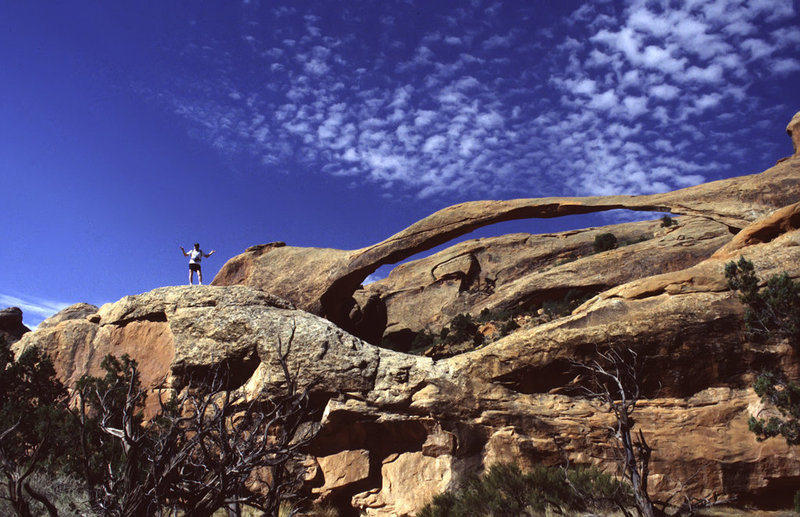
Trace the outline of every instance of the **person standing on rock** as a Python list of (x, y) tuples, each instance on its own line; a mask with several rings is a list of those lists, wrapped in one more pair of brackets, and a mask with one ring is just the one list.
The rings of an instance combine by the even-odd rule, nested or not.
[(203, 257), (207, 258), (214, 254), (216, 250), (213, 250), (206, 254), (200, 249), (199, 243), (195, 243), (193, 249), (188, 252), (181, 246), (180, 248), (184, 256), (190, 256), (189, 267), (189, 284), (193, 285), (194, 273), (197, 272), (198, 276), (198, 285), (202, 285), (202, 278), (201, 261)]

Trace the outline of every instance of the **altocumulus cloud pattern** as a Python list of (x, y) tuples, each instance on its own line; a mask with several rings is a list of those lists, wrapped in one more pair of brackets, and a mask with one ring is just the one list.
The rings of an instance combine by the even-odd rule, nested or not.
[(345, 8), (338, 2), (291, 2), (282, 7), (254, 0), (242, 4), (235, 32), (209, 31), (209, 21), (196, 23), (194, 30), (174, 38), (173, 48), (181, 60), (172, 80), (157, 87), (140, 84), (140, 91), (187, 119), (193, 133), (229, 156), (248, 156), (265, 172), (336, 176), (352, 182), (372, 182), (394, 195), (484, 197), (653, 193), (688, 186), (719, 177), (756, 171), (739, 169), (747, 154), (762, 148), (765, 157), (781, 153), (760, 136), (769, 129), (758, 124), (765, 113), (792, 110), (771, 101), (769, 87), (799, 76), (800, 30), (791, 0), (717, 0), (598, 2), (553, 6), (554, 2), (460, 2), (458, 8), (444, 8), (445, 2), (392, 1), (351, 3)]

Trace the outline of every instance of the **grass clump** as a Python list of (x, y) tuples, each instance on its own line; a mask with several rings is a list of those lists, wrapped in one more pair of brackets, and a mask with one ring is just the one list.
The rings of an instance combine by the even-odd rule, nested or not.
[(541, 515), (548, 509), (557, 512), (598, 510), (609, 509), (617, 504), (629, 504), (630, 495), (628, 488), (610, 476), (592, 468), (576, 468), (565, 471), (558, 467), (538, 466), (525, 474), (514, 464), (498, 464), (491, 467), (485, 475), (469, 477), (457, 488), (438, 495), (418, 513), (416, 517), (516, 516), (528, 516)]

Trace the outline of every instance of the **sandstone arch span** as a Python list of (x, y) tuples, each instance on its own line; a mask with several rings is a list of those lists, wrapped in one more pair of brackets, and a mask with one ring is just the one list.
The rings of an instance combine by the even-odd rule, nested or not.
[(474, 201), (454, 205), (438, 211), (380, 242), (358, 250), (294, 247), (279, 243), (254, 246), (227, 261), (213, 280), (212, 285), (248, 285), (287, 299), (299, 308), (327, 318), (343, 328), (374, 342), (374, 336), (367, 336), (357, 328), (358, 322), (366, 317), (365, 312), (377, 311), (372, 317), (380, 318), (379, 311), (368, 301), (357, 304), (352, 296), (367, 276), (383, 265), (396, 263), (484, 226), (517, 219), (548, 218), (600, 212), (617, 209), (663, 212), (707, 218), (723, 224), (735, 233), (763, 215), (795, 201), (800, 181), (800, 161), (787, 160), (759, 174), (731, 178), (659, 194), (632, 196), (561, 197)]

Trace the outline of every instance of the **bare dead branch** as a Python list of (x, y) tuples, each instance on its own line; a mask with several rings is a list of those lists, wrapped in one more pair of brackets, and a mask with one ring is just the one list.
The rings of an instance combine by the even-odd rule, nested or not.
[[(156, 514), (163, 508), (179, 508), (188, 515), (209, 516), (219, 508), (233, 508), (244, 503), (274, 515), (281, 501), (297, 495), (300, 472), (292, 467), (301, 457), (316, 431), (304, 429), (311, 416), (306, 390), (298, 390), (296, 377), (291, 374), (288, 361), (296, 331), (293, 324), (288, 341), (278, 339), (276, 359), (283, 376), (283, 391), (277, 394), (264, 392), (248, 400), (243, 394), (226, 389), (226, 380), (231, 373), (221, 368), (212, 371), (202, 379), (194, 378), (179, 392), (172, 391), (167, 399), (158, 391), (160, 413), (143, 427), (137, 419), (137, 410), (146, 395), (138, 386), (136, 364), (129, 368), (124, 402), (120, 406), (118, 398), (110, 391), (95, 394), (96, 406), (101, 430), (120, 444), (123, 454), (122, 465), (114, 464), (113, 458), (105, 458), (106, 478), (99, 487), (95, 506), (105, 515), (135, 515)], [(251, 490), (250, 485), (259, 471), (266, 473), (261, 493)], [(88, 422), (86, 403), (80, 404), (83, 426)]]

